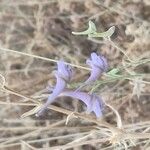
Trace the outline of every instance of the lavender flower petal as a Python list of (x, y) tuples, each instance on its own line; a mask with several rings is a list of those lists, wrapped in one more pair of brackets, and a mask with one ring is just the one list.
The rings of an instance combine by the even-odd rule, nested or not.
[(78, 87), (76, 91), (78, 91), (85, 86), (95, 81), (100, 77), (103, 72), (107, 71), (108, 67), (108, 64), (106, 58), (104, 56), (98, 55), (94, 52), (92, 53), (91, 54), (91, 58), (89, 59), (87, 59), (86, 64), (90, 66), (91, 68), (91, 72), (90, 77), (83, 83), (85, 84), (82, 84), (79, 88)]
[(91, 67), (91, 72), (90, 77), (84, 82), (87, 84), (89, 83), (97, 80), (101, 74), (107, 70), (108, 66), (106, 58), (103, 56), (99, 56), (95, 53), (93, 53), (95, 52), (91, 53), (91, 59), (89, 59), (85, 62)]
[(103, 103), (101, 98), (95, 95), (94, 94), (93, 102), (94, 100), (93, 104), (94, 102), (92, 109), (95, 114), (96, 114), (97, 118), (101, 117), (102, 115), (102, 113), (104, 109), (104, 103)]
[(58, 71), (56, 73), (57, 75), (67, 81), (70, 81), (73, 74), (72, 68), (68, 65), (64, 64), (66, 63), (62, 61), (60, 61), (57, 63), (58, 67)]

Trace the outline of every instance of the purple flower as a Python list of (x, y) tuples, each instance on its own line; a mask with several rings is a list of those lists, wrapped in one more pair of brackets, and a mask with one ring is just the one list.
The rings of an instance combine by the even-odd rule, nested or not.
[(89, 113), (94, 112), (97, 118), (101, 117), (102, 116), (102, 112), (103, 110), (104, 104), (101, 98), (94, 94), (89, 94), (85, 92), (78, 91), (74, 92), (75, 91), (69, 91), (67, 90), (63, 92), (59, 95), (62, 96), (67, 96), (78, 99), (85, 103), (87, 107), (87, 112)]
[(89, 59), (87, 59), (86, 64), (88, 64), (91, 68), (91, 72), (90, 77), (84, 82), (87, 84), (89, 83), (97, 80), (103, 72), (107, 71), (108, 67), (108, 65), (107, 61), (105, 57), (100, 55), (99, 56), (94, 52), (92, 53), (91, 54), (91, 58)]
[(73, 72), (72, 73), (72, 68), (64, 63), (63, 61), (60, 61), (57, 63), (58, 69), (59, 70), (55, 71), (55, 75), (56, 79), (57, 79), (56, 84), (53, 90), (52, 94), (49, 95), (48, 98), (47, 102), (44, 105), (38, 112), (36, 115), (38, 116), (41, 115), (48, 106), (50, 104), (54, 101), (61, 92), (65, 89), (67, 84), (71, 79)]
[(85, 86), (95, 81), (100, 77), (103, 72), (107, 71), (108, 68), (108, 64), (106, 58), (104, 56), (98, 55), (94, 52), (92, 53), (91, 54), (91, 58), (89, 59), (87, 59), (86, 64), (88, 64), (91, 68), (91, 72), (90, 77), (83, 83), (85, 84), (82, 84), (79, 88), (78, 87), (76, 91), (78, 91)]

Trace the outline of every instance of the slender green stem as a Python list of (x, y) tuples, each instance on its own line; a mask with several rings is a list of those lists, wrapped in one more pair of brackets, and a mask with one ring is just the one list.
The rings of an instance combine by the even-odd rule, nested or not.
[(142, 74), (139, 74), (135, 75), (127, 75), (125, 76), (119, 75), (112, 77), (114, 76), (110, 76), (110, 79), (105, 80), (101, 81), (100, 81), (94, 86), (93, 87), (90, 92), (91, 93), (93, 93), (98, 87), (99, 89), (99, 86), (106, 83), (113, 82), (120, 79), (123, 80), (121, 79), (126, 79), (130, 80), (134, 78), (135, 77), (142, 76)]

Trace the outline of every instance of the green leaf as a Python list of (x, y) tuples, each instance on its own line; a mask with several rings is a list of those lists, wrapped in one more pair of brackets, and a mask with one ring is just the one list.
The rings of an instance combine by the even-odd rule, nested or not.
[(112, 36), (115, 31), (115, 26), (110, 27), (107, 31), (101, 33), (97, 33), (89, 35), (89, 37), (96, 37), (109, 38)]
[(89, 21), (89, 26), (87, 30), (80, 32), (72, 32), (72, 34), (77, 35), (87, 35), (96, 33), (96, 29), (97, 31), (95, 24), (91, 21)]
[(119, 69), (115, 68), (111, 70), (106, 74), (113, 76), (116, 76), (119, 71)]
[(111, 37), (115, 30), (115, 26), (110, 27), (107, 31), (101, 33), (97, 32), (97, 30), (95, 24), (91, 21), (89, 21), (89, 26), (87, 30), (80, 32), (72, 32), (72, 34), (77, 35), (88, 35), (88, 37), (95, 37), (110, 38)]

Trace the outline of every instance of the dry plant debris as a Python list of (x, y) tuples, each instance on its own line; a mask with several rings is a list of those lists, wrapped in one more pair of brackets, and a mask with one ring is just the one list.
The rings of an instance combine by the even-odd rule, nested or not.
[[(117, 0), (115, 1), (105, 0), (25, 0), (1, 0), (0, 3), (0, 134), (0, 150), (66, 150), (64, 149), (73, 150), (108, 150), (115, 149), (119, 150), (126, 149), (146, 150), (150, 149), (150, 84), (149, 80), (150, 74), (150, 12), (150, 4), (148, 0), (127, 0), (123, 1)], [(74, 101), (68, 97), (59, 97), (48, 109), (43, 116), (37, 117), (34, 115), (44, 102), (46, 101), (49, 94), (46, 86), (55, 86), (55, 80), (53, 70), (56, 70), (56, 63), (62, 59), (76, 69), (72, 80), (74, 84), (69, 84), (68, 87), (73, 88), (82, 86), (82, 82), (89, 76), (90, 68), (84, 63), (93, 51), (102, 54), (108, 59), (109, 69), (93, 84), (83, 87), (83, 90), (93, 93), (94, 92), (102, 97), (106, 104), (104, 112), (103, 118), (97, 120), (94, 114), (85, 114), (85, 105), (81, 102), (77, 100)], [(88, 24), (91, 19), (94, 24), (92, 27), (93, 32), (89, 35), (73, 35), (71, 31), (84, 31), (88, 28)], [(110, 38), (100, 36), (106, 31), (110, 31), (110, 27), (113, 27), (111, 31), (115, 31)], [(95, 35), (96, 31), (100, 34)]]

